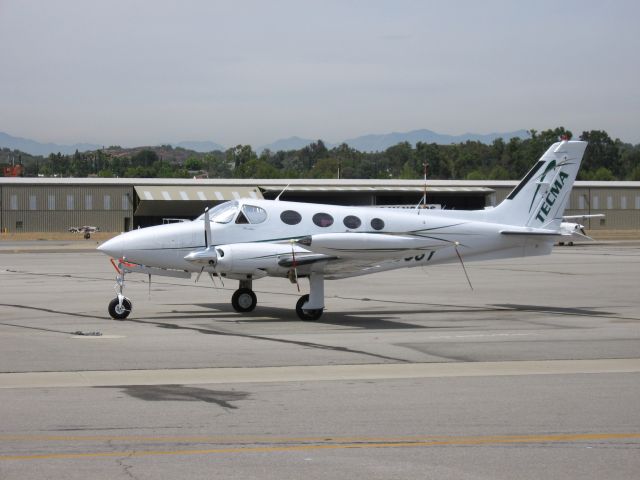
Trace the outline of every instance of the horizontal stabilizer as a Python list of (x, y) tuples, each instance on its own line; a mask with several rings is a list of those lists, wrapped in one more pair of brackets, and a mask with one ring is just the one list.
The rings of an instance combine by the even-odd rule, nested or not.
[(532, 236), (545, 236), (549, 237), (562, 236), (562, 234), (558, 231), (549, 230), (543, 229), (526, 229), (518, 230), (514, 229), (512, 230), (504, 230), (500, 231), (501, 234), (506, 235)]
[(605, 214), (586, 214), (582, 215), (575, 215), (563, 216), (563, 221), (574, 220), (583, 220), (593, 218), (601, 218), (605, 217)]

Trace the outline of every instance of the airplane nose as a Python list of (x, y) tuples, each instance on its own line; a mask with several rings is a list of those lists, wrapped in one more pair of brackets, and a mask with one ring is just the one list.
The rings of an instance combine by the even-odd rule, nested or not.
[(101, 245), (96, 248), (103, 253), (114, 258), (119, 258), (122, 253), (122, 243), (121, 236), (117, 236), (101, 244)]

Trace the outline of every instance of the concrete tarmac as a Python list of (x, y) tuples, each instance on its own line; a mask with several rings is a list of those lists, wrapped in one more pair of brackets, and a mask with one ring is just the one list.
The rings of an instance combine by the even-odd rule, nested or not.
[(640, 301), (636, 292), (640, 270), (640, 247), (634, 243), (610, 243), (556, 248), (552, 256), (466, 265), (475, 289), (470, 291), (459, 264), (406, 270), (326, 283), (326, 312), (318, 322), (300, 322), (293, 311), (299, 292), (285, 280), (261, 280), (254, 283), (259, 305), (252, 314), (236, 314), (228, 302), (237, 282), (218, 283), (152, 278), (150, 294), (146, 277), (130, 275), (124, 292), (134, 302), (130, 320), (110, 321), (105, 309), (113, 294), (114, 273), (105, 256), (72, 242), (17, 242), (0, 251), (0, 478), (351, 478), (363, 476), (378, 478), (637, 478), (640, 467)]

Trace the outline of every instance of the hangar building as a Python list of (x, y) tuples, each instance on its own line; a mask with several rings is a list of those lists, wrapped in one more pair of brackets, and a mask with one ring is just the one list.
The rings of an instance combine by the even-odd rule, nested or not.
[[(275, 198), (284, 190), (280, 198), (284, 200), (353, 205), (400, 206), (416, 206), (423, 196), (424, 184), (422, 180), (324, 180), (196, 179), (10, 178), (0, 178), (0, 231), (5, 232), (47, 232), (66, 231), (73, 226), (91, 225), (99, 227), (101, 231), (118, 232), (165, 222), (180, 218), (195, 218), (206, 208), (223, 201), (246, 197), (251, 198)], [(606, 217), (582, 221), (588, 229), (629, 230), (640, 230), (640, 182), (578, 182), (574, 185), (566, 215), (574, 215), (604, 213)], [(480, 209), (500, 203), (516, 185), (517, 181), (428, 180), (427, 185), (427, 203), (450, 209)]]

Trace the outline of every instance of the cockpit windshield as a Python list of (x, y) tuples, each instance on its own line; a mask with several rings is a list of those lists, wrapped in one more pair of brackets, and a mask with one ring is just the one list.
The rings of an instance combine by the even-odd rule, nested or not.
[[(211, 222), (220, 223), (228, 223), (232, 221), (239, 210), (239, 202), (234, 200), (227, 202), (221, 204), (212, 209), (208, 211), (209, 217)], [(204, 217), (205, 213), (204, 213), (196, 219), (204, 221)]]

